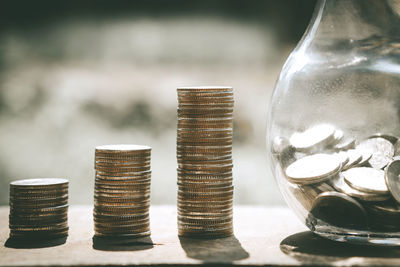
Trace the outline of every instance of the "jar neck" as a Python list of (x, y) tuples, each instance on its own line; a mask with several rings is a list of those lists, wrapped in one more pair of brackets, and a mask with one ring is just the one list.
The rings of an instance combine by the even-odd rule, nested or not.
[(394, 39), (392, 38), (400, 39), (400, 0), (320, 0), (315, 11), (313, 22), (311, 22), (310, 27), (308, 31), (315, 36), (311, 37), (315, 40), (326, 40), (349, 41), (366, 40), (373, 37), (385, 38)]

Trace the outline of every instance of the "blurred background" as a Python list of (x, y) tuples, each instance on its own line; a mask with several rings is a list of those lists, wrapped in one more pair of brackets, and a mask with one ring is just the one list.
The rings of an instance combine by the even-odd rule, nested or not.
[(13, 180), (36, 177), (67, 177), (70, 181), (70, 204), (91, 204), (93, 197), (94, 175), (94, 146), (104, 144), (132, 143), (152, 145), (152, 191), (151, 200), (153, 204), (176, 204), (176, 109), (177, 105), (176, 88), (180, 86), (211, 85), (228, 85), (234, 87), (235, 99), (234, 144), (234, 164), (235, 204), (279, 205), (283, 202), (268, 165), (265, 141), (266, 117), (270, 96), (282, 65), (306, 29), (316, 1), (277, 0), (151, 0), (113, 1), (100, 0), (96, 1), (0, 1), (0, 205), (8, 204), (8, 183)]

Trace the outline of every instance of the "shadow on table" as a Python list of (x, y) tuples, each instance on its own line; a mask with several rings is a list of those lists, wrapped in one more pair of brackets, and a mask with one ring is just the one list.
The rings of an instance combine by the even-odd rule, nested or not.
[(249, 256), (248, 252), (244, 250), (239, 241), (234, 235), (230, 237), (214, 239), (203, 239), (183, 237), (179, 237), (181, 245), (188, 257), (195, 259), (201, 260), (206, 263), (231, 263), (231, 262), (248, 258)]
[(135, 251), (151, 249), (154, 245), (151, 237), (133, 238), (102, 238), (93, 236), (93, 248), (97, 250), (110, 251)]
[(280, 244), (280, 248), (282, 252), (304, 263), (310, 262), (314, 263), (317, 262), (322, 265), (326, 264), (330, 264), (335, 261), (343, 260), (347, 258), (354, 257), (377, 258), (400, 258), (400, 247), (375, 246), (367, 245), (357, 245), (333, 241), (319, 236), (309, 231), (305, 231), (290, 236), (284, 239)]
[(40, 239), (34, 238), (36, 239), (24, 238), (15, 238), (9, 237), (5, 243), (5, 246), (11, 248), (23, 249), (36, 248), (42, 248), (58, 246), (66, 243), (67, 237), (58, 238), (54, 239), (47, 239), (49, 240)]

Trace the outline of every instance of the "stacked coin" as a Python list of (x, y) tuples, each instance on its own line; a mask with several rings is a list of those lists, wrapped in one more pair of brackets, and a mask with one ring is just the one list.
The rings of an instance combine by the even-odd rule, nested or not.
[(233, 197), (232, 172), (233, 165), (232, 161), (233, 111), (233, 91), (231, 87), (182, 87), (177, 89), (179, 106), (178, 111), (177, 144), (178, 178), (178, 228), (180, 236), (185, 236), (209, 238), (214, 238), (233, 235), (232, 221), (233, 211), (232, 201)]
[(346, 136), (345, 132), (328, 124), (315, 125), (304, 131), (293, 133), (289, 138), (275, 137), (272, 144), (272, 152), (279, 162), (287, 182), (287, 188), (297, 200), (300, 207), (309, 213), (306, 224), (313, 229), (318, 220), (340, 227), (362, 230), (399, 232), (400, 228), (400, 143), (397, 137), (386, 134), (374, 134), (363, 140), (359, 141), (350, 136)]
[(150, 200), (150, 186), (151, 172), (150, 167), (151, 151), (151, 147), (136, 145), (104, 145), (96, 147), (95, 152), (95, 168), (96, 172), (94, 198), (94, 217), (95, 237), (100, 238), (135, 238), (149, 236), (150, 234), (149, 212)]
[(9, 217), (10, 237), (14, 238), (44, 240), (67, 237), (68, 235), (68, 180), (57, 178), (40, 178), (36, 179), (19, 180), (10, 183), (10, 213)]

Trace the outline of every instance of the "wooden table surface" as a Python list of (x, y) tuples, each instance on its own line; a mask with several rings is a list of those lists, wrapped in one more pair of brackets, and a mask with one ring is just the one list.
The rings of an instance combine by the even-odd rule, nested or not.
[(288, 266), (307, 265), (322, 265), (341, 266), (400, 265), (400, 248), (376, 247), (357, 246), (329, 241), (314, 235), (305, 228), (287, 207), (268, 207), (236, 206), (234, 212), (234, 220), (235, 236), (216, 240), (200, 240), (177, 237), (176, 214), (176, 208), (172, 206), (155, 206), (151, 208), (151, 239), (145, 240), (139, 244), (131, 244), (121, 247), (109, 247), (98, 249), (93, 248), (92, 238), (93, 234), (92, 206), (72, 206), (69, 212), (69, 223), (70, 227), (69, 236), (66, 243), (58, 246), (43, 248), (20, 249), (4, 247), (9, 234), (8, 225), (8, 207), (0, 207), (0, 266), (68, 266), (121, 265), (149, 265), (153, 266), (168, 265), (190, 266), (197, 265), (216, 265), (216, 264), (249, 266), (272, 265)]

